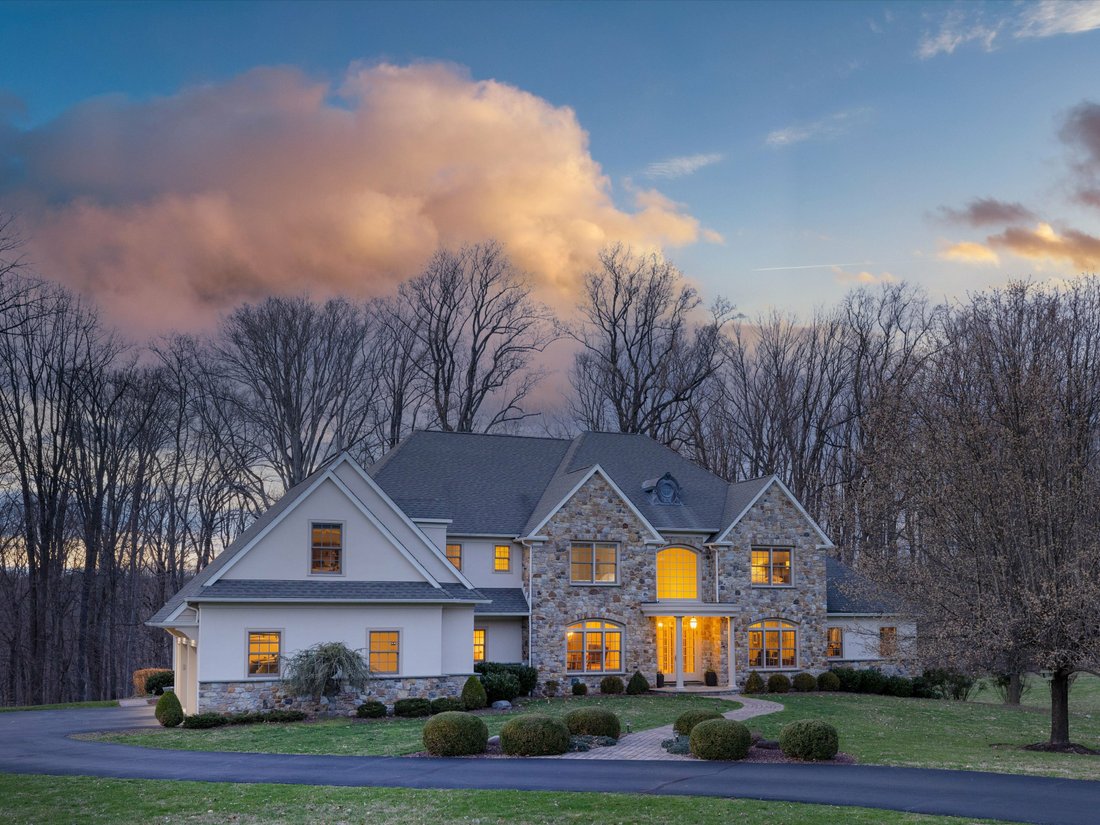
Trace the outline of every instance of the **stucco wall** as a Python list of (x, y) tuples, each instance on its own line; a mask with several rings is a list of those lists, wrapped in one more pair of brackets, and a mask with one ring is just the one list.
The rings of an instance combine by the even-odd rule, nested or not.
[(897, 628), (899, 654), (903, 655), (909, 642), (915, 638), (915, 626), (910, 622), (904, 622), (888, 617), (843, 617), (833, 616), (828, 619), (828, 626), (843, 628), (843, 655), (837, 659), (829, 659), (829, 664), (854, 663), (876, 664), (884, 661), (879, 649), (880, 627), (889, 626)]
[(509, 618), (491, 619), (479, 616), (474, 619), (474, 627), (486, 630), (486, 660), (504, 663), (520, 663), (525, 661), (524, 648), (524, 622), (518, 618)]
[[(475, 587), (504, 588), (520, 588), (524, 580), (520, 545), (507, 538), (496, 539), (455, 535), (447, 537), (447, 542), (461, 544), (463, 558), (462, 571)], [(511, 548), (511, 570), (507, 572), (495, 572), (494, 567), (494, 549), (497, 544), (508, 544)]]

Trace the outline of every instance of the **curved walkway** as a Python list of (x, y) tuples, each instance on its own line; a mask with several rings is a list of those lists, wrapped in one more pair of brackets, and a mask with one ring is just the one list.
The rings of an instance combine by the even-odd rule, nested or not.
[(600, 761), (499, 759), (495, 760), (290, 755), (159, 750), (69, 738), (74, 733), (155, 725), (150, 707), (0, 713), (0, 772), (222, 782), (437, 788), (547, 790), (731, 797), (881, 808), (932, 814), (990, 818), (1047, 825), (1095, 825), (1100, 807), (1100, 782), (971, 772), (866, 766), (717, 763), (694, 761)]

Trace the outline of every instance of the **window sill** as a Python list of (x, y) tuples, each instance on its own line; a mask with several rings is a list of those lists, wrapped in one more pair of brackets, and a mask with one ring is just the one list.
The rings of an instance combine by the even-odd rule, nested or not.
[(570, 581), (570, 586), (583, 587), (622, 587), (621, 582), (617, 581), (613, 582), (599, 582), (577, 581)]
[(797, 589), (795, 584), (753, 584), (749, 586), (754, 589)]
[(782, 667), (756, 667), (749, 665), (748, 668), (750, 671), (769, 672), (797, 672), (801, 670), (798, 666)]
[(266, 674), (264, 675), (246, 675), (245, 679), (249, 682), (274, 682), (281, 681), (282, 677), (278, 675), (270, 675)]
[(622, 670), (612, 671), (606, 670), (604, 671), (567, 671), (565, 675), (572, 677), (588, 676), (599, 677), (610, 675), (625, 675), (626, 671)]

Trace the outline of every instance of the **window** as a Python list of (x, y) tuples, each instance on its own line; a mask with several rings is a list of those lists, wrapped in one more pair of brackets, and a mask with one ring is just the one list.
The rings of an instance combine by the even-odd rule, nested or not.
[(281, 633), (273, 631), (248, 632), (248, 676), (279, 676), (279, 665)]
[(687, 548), (673, 547), (660, 551), (657, 555), (657, 595), (659, 600), (693, 600), (698, 598), (697, 554)]
[(751, 581), (753, 585), (791, 585), (791, 550), (787, 549), (761, 548), (751, 550)]
[(474, 662), (484, 662), (486, 658), (486, 634), (485, 629), (475, 628), (473, 632), (473, 656)]
[(395, 630), (388, 631), (369, 631), (369, 665), (372, 672), (378, 674), (398, 674), (399, 668), (400, 632)]
[(496, 545), (494, 552), (494, 572), (509, 572), (511, 569), (511, 547), (508, 545)]
[(888, 626), (880, 627), (879, 636), (879, 650), (880, 656), (885, 657), (894, 656), (897, 652), (897, 631), (896, 627)]
[(458, 570), (462, 570), (462, 548), (461, 544), (446, 544), (446, 559)]
[(619, 625), (599, 620), (590, 620), (570, 625), (567, 629), (567, 672), (614, 672), (622, 670), (622, 630)]
[(617, 572), (618, 564), (618, 545), (610, 543), (574, 542), (571, 549), (571, 583), (615, 584), (618, 580)]
[(326, 523), (314, 522), (311, 526), (311, 574), (340, 574), (342, 570), (342, 525), (338, 523)]
[(843, 629), (840, 627), (827, 627), (827, 648), (826, 655), (830, 658), (839, 658), (843, 657)]
[(796, 626), (790, 622), (779, 620), (768, 620), (749, 625), (749, 666), (757, 668), (796, 668), (797, 636)]

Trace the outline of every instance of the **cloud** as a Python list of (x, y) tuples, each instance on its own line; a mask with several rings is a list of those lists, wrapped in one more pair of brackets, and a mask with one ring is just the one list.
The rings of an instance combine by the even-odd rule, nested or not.
[[(917, 55), (926, 60), (942, 54), (951, 54), (960, 47), (974, 42), (987, 52), (995, 50), (998, 37), (1004, 34), (1018, 40), (1044, 38), (1058, 35), (1083, 33), (1100, 28), (1100, 4), (1093, 0), (1042, 0), (1036, 3), (997, 4), (990, 7), (974, 4), (961, 8), (953, 8), (944, 15), (935, 29), (924, 33), (918, 42)], [(987, 8), (1008, 12), (992, 19), (986, 14)]]
[(651, 178), (674, 179), (690, 175), (705, 167), (719, 162), (723, 159), (723, 155), (716, 153), (688, 155), (687, 156), (675, 157), (652, 163), (646, 167), (643, 173), (645, 177)]
[(1074, 152), (1076, 156), (1072, 163), (1075, 173), (1074, 181), (1075, 196), (1078, 201), (1087, 205), (1100, 208), (1100, 104), (1089, 101), (1084, 101), (1068, 112), (1059, 134), (1062, 139)]
[(806, 124), (796, 125), (772, 131), (765, 137), (765, 144), (775, 148), (785, 147), (809, 140), (837, 138), (856, 126), (868, 120), (873, 111), (867, 107), (861, 107), (838, 112)]
[(838, 266), (832, 266), (832, 271), (838, 283), (845, 284), (874, 285), (897, 282), (898, 278), (889, 272), (885, 271), (876, 274), (866, 270), (856, 272), (845, 270)]
[(518, 264), (533, 273), (544, 298), (571, 305), (577, 280), (603, 245), (618, 239), (642, 248), (677, 246), (713, 237), (682, 207), (650, 189), (630, 190), (630, 210), (614, 202), (610, 182), (590, 153), (587, 135), (573, 112), (502, 82), (472, 80), (461, 68), (441, 64), (353, 66), (336, 85), (288, 68), (258, 68), (228, 81), (187, 88), (168, 96), (138, 101), (116, 96), (85, 101), (45, 125), (22, 131), (0, 121), (0, 168), (18, 172), (0, 175), (0, 197), (21, 215), (37, 271), (97, 296), (110, 317), (138, 335), (173, 327), (194, 329), (209, 324), (219, 311), (240, 301), (275, 293), (375, 295), (391, 291), (401, 279), (415, 273), (435, 247), (494, 237), (505, 243)]
[(941, 54), (952, 54), (959, 47), (969, 43), (977, 43), (986, 51), (992, 51), (994, 41), (1001, 29), (1000, 24), (990, 26), (955, 8), (945, 16), (936, 31), (924, 33), (918, 44), (917, 54), (921, 59), (926, 60)]
[(1073, 34), (1086, 32), (1100, 28), (1100, 4), (1094, 0), (1042, 0), (1042, 2), (1024, 5), (1015, 29), (1014, 36), (1021, 39), (1047, 37), (1062, 34)]
[(1039, 264), (1070, 264), (1081, 270), (1100, 271), (1100, 238), (1079, 230), (1067, 229), (1058, 234), (1049, 223), (1039, 223), (1034, 230), (1018, 227), (1009, 227), (1001, 233), (990, 237), (986, 240), (991, 246), (1008, 251), (1017, 256)]
[(972, 264), (999, 264), (999, 257), (996, 252), (981, 243), (971, 242), (959, 242), (948, 246), (938, 253), (938, 257), (944, 260), (955, 261)]
[(1000, 201), (993, 198), (975, 198), (962, 209), (941, 207), (939, 211), (941, 219), (947, 222), (965, 224), (972, 226), (1000, 225), (1018, 222), (1035, 220), (1034, 212), (1017, 202)]

